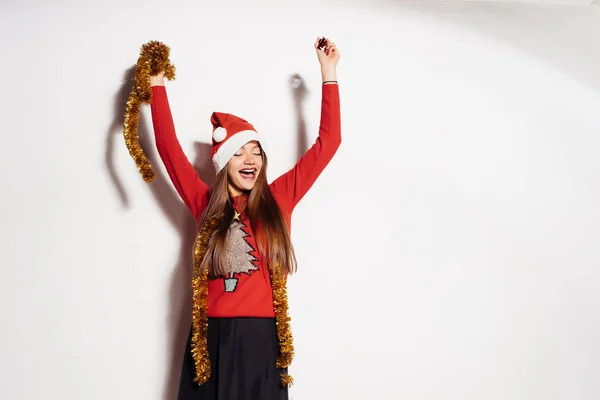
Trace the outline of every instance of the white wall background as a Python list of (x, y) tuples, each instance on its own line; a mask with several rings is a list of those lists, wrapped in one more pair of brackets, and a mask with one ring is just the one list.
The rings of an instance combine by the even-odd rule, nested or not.
[[(140, 133), (149, 146), (159, 180), (151, 186), (143, 182), (124, 146), (121, 124), (130, 83), (122, 81), (144, 42), (160, 39), (171, 47), (178, 80), (167, 84), (179, 138), (190, 159), (197, 159), (202, 176), (210, 176), (207, 148), (212, 110), (230, 111), (251, 120), (270, 142), (270, 179), (287, 170), (318, 134), (321, 77), (312, 45), (318, 34), (334, 38), (343, 54), (339, 67), (344, 143), (335, 159), (296, 211), (293, 232), (301, 269), (289, 284), (296, 351), (292, 399), (588, 400), (599, 399), (600, 275), (600, 161), (597, 156), (600, 139), (600, 9), (593, 6), (448, 4), (390, 2), (215, 2), (153, 1), (12, 1), (0, 4), (2, 172), (0, 299), (0, 399), (174, 399), (189, 316), (190, 249), (193, 238), (192, 222), (167, 180), (153, 148), (149, 109), (145, 106)], [(309, 90), (299, 109), (307, 127), (305, 139), (297, 129), (298, 115), (288, 78), (297, 72)]]

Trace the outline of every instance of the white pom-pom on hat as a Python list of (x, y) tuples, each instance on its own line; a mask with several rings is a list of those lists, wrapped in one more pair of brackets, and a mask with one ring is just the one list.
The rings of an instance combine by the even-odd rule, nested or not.
[(213, 139), (218, 143), (222, 142), (227, 136), (227, 130), (222, 127), (217, 127), (213, 132)]

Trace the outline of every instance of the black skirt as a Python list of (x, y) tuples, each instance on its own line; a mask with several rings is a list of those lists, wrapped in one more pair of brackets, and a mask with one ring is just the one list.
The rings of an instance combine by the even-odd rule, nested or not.
[(211, 365), (211, 376), (205, 384), (199, 385), (193, 381), (195, 370), (194, 362), (191, 352), (191, 329), (184, 357), (178, 396), (178, 400), (288, 400), (288, 389), (283, 387), (280, 382), (281, 373), (288, 371), (276, 368), (276, 361), (279, 350), (275, 318), (208, 318), (208, 348)]

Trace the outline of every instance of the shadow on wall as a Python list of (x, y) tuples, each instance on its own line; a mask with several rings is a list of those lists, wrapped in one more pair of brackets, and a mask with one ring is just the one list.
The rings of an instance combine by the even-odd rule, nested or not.
[(549, 65), (556, 70), (566, 75), (600, 94), (600, 76), (597, 72), (600, 67), (600, 48), (596, 39), (600, 36), (600, 6), (588, 5), (542, 4), (500, 4), (418, 3), (402, 2), (400, 7), (413, 10), (455, 26), (472, 31), (480, 35), (508, 45)]
[[(162, 169), (155, 167), (156, 180), (147, 185), (160, 209), (180, 236), (180, 250), (178, 259), (175, 263), (169, 289), (169, 314), (166, 321), (169, 355), (169, 363), (163, 389), (163, 400), (171, 400), (177, 397), (182, 362), (191, 323), (191, 315), (192, 297), (190, 285), (192, 277), (192, 253), (196, 230), (196, 222), (176, 192), (169, 178), (163, 174)], [(124, 145), (123, 136), (124, 115), (128, 98), (134, 81), (135, 65), (126, 70), (121, 86), (115, 96), (113, 120), (107, 131), (105, 161), (107, 169), (123, 207), (129, 208), (129, 196), (119, 178), (113, 162), (113, 146)], [(297, 153), (299, 159), (307, 149), (306, 125), (302, 110), (303, 103), (308, 93), (303, 80), (297, 73), (290, 77), (291, 90), (297, 123)], [(201, 179), (212, 188), (216, 177), (211, 159), (211, 144), (197, 142), (194, 144), (195, 154), (193, 164)], [(140, 144), (152, 165), (156, 166), (160, 161), (154, 149), (153, 135), (149, 131), (142, 112), (140, 114), (138, 133)], [(208, 131), (206, 137), (211, 138)]]
[(294, 109), (294, 114), (296, 119), (297, 141), (297, 159), (300, 159), (308, 149), (308, 139), (305, 119), (303, 111), (304, 102), (308, 95), (308, 91), (304, 81), (299, 74), (295, 73), (290, 78), (290, 82), (292, 93), (292, 97)]
[(122, 204), (124, 208), (129, 208), (129, 202), (128, 196), (116, 172), (113, 162), (113, 151), (115, 138), (122, 143), (123, 139), (124, 113), (130, 91), (134, 80), (135, 66), (133, 66), (126, 71), (120, 88), (115, 97), (113, 109), (113, 120), (108, 129), (106, 138), (105, 161), (106, 166), (111, 179), (116, 189)]

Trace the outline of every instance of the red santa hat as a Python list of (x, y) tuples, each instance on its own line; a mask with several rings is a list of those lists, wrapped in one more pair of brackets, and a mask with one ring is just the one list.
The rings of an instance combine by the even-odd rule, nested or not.
[(243, 119), (231, 114), (218, 112), (213, 112), (211, 119), (211, 123), (213, 124), (212, 147), (211, 157), (217, 174), (220, 172), (234, 154), (247, 143), (254, 140), (259, 142), (264, 152), (264, 146), (260, 138), (258, 133), (252, 125)]

